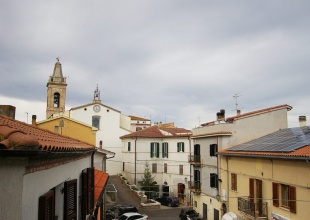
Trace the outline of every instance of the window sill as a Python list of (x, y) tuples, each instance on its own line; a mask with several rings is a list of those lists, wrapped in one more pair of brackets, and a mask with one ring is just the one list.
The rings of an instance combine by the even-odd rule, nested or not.
[(279, 206), (280, 209), (290, 212), (290, 211), (289, 207)]

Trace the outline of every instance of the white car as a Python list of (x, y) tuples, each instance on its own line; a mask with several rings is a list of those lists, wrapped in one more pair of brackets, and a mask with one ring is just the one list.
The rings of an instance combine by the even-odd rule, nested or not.
[(125, 213), (118, 218), (118, 220), (148, 220), (148, 216), (144, 214), (142, 214), (135, 212), (127, 212), (129, 213)]

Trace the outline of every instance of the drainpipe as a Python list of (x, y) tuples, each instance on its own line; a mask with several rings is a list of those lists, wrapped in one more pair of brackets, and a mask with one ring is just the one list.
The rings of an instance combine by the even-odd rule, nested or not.
[[(190, 158), (188, 159), (191, 159), (191, 141), (190, 137), (188, 137), (189, 141), (189, 146)], [(190, 195), (189, 200), (191, 206), (192, 204), (191, 205), (192, 197), (191, 199), (192, 196), (191, 191), (189, 189), (189, 197)], [(192, 174), (191, 176), (192, 172), (192, 166), (190, 163), (190, 180), (189, 180), (191, 184), (191, 180)], [(187, 186), (188, 188), (188, 183)]]
[(134, 179), (135, 185), (137, 185), (136, 180), (136, 174), (137, 176), (136, 169), (136, 165), (137, 157), (136, 159), (137, 153), (136, 148), (137, 140), (137, 136), (135, 139), (135, 175)]
[[(226, 179), (227, 177), (226, 183), (227, 187), (226, 191), (227, 189), (227, 194), (226, 192), (227, 196), (227, 200), (229, 200), (229, 169), (228, 162), (229, 160), (227, 155), (226, 157), (226, 165), (227, 175)], [(227, 211), (231, 210), (229, 208), (229, 201), (227, 201)]]
[[(220, 200), (220, 195), (219, 191), (220, 187), (219, 187), (221, 180), (220, 181), (219, 170), (219, 156), (218, 154), (216, 155), (217, 161), (217, 172), (218, 182), (217, 193), (216, 197), (219, 202)], [(217, 135), (217, 151), (219, 148), (218, 142), (219, 144), (218, 138), (219, 138)]]

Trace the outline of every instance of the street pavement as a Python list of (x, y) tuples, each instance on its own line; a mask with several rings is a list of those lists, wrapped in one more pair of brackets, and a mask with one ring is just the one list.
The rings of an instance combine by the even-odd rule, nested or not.
[[(189, 207), (182, 204), (178, 207), (173, 207), (161, 206), (160, 209), (142, 208), (139, 203), (134, 200), (131, 196), (131, 192), (122, 184), (119, 177), (117, 176), (111, 176), (110, 175), (108, 184), (114, 184), (114, 185), (117, 190), (117, 204), (126, 204), (133, 205), (138, 208), (139, 212), (139, 213), (148, 215), (149, 216), (149, 220), (177, 220), (179, 219), (179, 215), (182, 208), (189, 208)], [(108, 208), (116, 204), (113, 204), (107, 203), (107, 208)]]

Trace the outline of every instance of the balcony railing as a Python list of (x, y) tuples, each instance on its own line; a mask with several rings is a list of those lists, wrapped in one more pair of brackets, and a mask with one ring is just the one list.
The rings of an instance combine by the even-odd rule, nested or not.
[(262, 219), (269, 219), (267, 218), (268, 214), (268, 203), (266, 202), (259, 201), (255, 203), (253, 199), (246, 197), (238, 197), (238, 210), (253, 218), (258, 218), (258, 217)]
[(188, 182), (189, 186), (188, 186), (191, 191), (198, 195), (201, 193), (201, 182), (199, 181), (190, 181)]
[(201, 155), (189, 155), (188, 158), (189, 163), (193, 165), (197, 165), (200, 166), (202, 162), (201, 159)]

